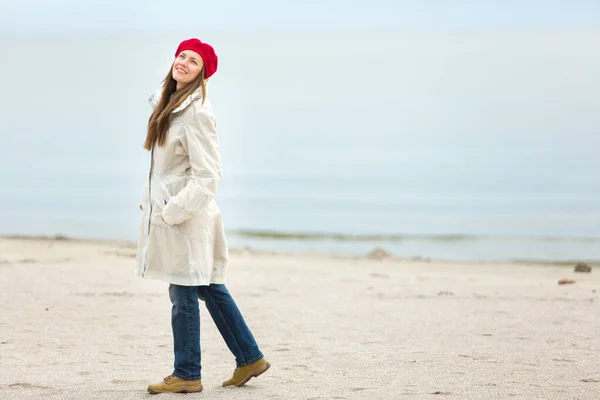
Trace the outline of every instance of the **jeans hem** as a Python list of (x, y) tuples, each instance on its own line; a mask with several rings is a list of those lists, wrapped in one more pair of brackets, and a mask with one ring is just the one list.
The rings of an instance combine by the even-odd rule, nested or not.
[(238, 367), (242, 367), (256, 362), (265, 357), (264, 356), (261, 352), (261, 354), (256, 357), (255, 357), (250, 360), (240, 363), (237, 364)]
[(172, 375), (183, 380), (188, 381), (201, 380), (201, 376), (197, 376), (187, 377), (180, 374), (175, 371), (173, 371)]

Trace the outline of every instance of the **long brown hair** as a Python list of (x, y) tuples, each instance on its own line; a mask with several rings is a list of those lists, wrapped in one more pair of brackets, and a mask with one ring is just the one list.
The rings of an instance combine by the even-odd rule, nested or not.
[(202, 88), (202, 104), (206, 97), (205, 70), (203, 66), (197, 78), (179, 90), (176, 89), (177, 83), (172, 76), (173, 64), (163, 81), (160, 99), (149, 119), (146, 139), (144, 143), (144, 148), (150, 151), (157, 142), (159, 147), (164, 145), (171, 120), (171, 113), (184, 102), (184, 100), (200, 87)]

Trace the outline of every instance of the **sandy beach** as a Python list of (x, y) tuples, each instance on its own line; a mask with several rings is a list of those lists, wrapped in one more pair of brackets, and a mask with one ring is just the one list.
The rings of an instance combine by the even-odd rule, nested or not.
[[(202, 354), (204, 391), (184, 398), (243, 399), (584, 399), (600, 399), (600, 268), (594, 265), (592, 273), (575, 273), (572, 266), (466, 263), (388, 258), (382, 260), (315, 254), (281, 254), (232, 249), (228, 286), (273, 368), (242, 388), (221, 388), (221, 382), (231, 376), (235, 363), (204, 307), (202, 311)], [(138, 278), (133, 274), (135, 247), (126, 243), (24, 238), (1, 238), (0, 251), (0, 399), (147, 399), (146, 386), (172, 372), (170, 305), (166, 283)], [(557, 285), (560, 278), (576, 279), (575, 285)], [(177, 398), (182, 395), (160, 395), (152, 398)]]

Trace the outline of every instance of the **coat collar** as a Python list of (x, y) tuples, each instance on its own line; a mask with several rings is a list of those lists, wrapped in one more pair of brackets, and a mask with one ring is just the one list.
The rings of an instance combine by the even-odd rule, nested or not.
[[(202, 88), (200, 87), (191, 94), (176, 108), (171, 113), (176, 113), (181, 111), (188, 107), (192, 102), (198, 98), (202, 98)], [(152, 107), (156, 107), (159, 101), (161, 96), (162, 88), (156, 90), (154, 94), (150, 96), (148, 100)], [(207, 90), (208, 92), (208, 87)]]

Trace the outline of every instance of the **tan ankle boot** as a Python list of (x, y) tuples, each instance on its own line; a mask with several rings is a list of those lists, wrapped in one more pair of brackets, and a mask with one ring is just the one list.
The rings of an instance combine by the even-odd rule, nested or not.
[(154, 384), (148, 386), (148, 392), (152, 394), (165, 393), (186, 393), (201, 392), (203, 389), (201, 381), (199, 380), (190, 381), (181, 379), (172, 375), (168, 375), (162, 382)]
[(223, 382), (223, 386), (229, 386), (233, 385), (238, 386), (242, 386), (247, 382), (253, 377), (257, 377), (269, 369), (270, 364), (263, 358), (253, 363), (245, 366), (235, 368), (232, 379)]

